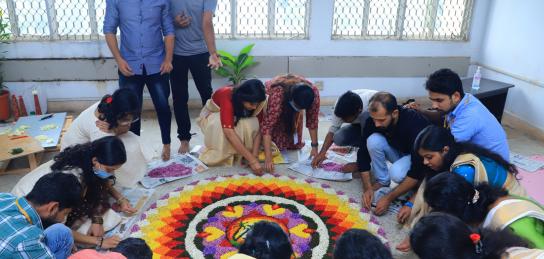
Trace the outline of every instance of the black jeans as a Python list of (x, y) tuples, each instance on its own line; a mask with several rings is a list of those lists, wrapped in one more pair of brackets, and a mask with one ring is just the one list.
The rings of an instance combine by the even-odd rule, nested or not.
[[(158, 117), (162, 141), (163, 144), (170, 144), (171, 140), (170, 136), (171, 128), (171, 118), (172, 116), (168, 101), (170, 93), (169, 83), (167, 74), (161, 75), (158, 73), (150, 75), (147, 75), (145, 69), (144, 70), (143, 75), (135, 75), (128, 77), (119, 72), (119, 84), (120, 88), (126, 88), (131, 89), (135, 92), (139, 99), (140, 106), (139, 113), (139, 117), (141, 114), (143, 99), (143, 91), (144, 85), (146, 85), (151, 97)], [(133, 123), (130, 130), (137, 135), (140, 135), (141, 120)]]
[(188, 109), (188, 101), (189, 97), (188, 88), (188, 72), (190, 71), (200, 95), (203, 105), (210, 99), (213, 92), (211, 84), (211, 71), (208, 66), (209, 60), (209, 53), (205, 53), (201, 54), (188, 56), (182, 56), (174, 55), (173, 62), (173, 70), (170, 75), (171, 86), (173, 97), (174, 112), (178, 128), (178, 138), (183, 141), (185, 140), (189, 141), (191, 138), (191, 124)]

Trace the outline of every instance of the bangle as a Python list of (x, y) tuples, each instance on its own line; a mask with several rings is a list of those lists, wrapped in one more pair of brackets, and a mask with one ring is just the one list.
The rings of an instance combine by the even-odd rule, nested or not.
[(129, 200), (127, 198), (123, 197), (119, 199), (118, 198), (117, 202), (120, 206), (123, 202), (129, 202)]
[(98, 239), (97, 238), (96, 250), (100, 250), (102, 247), (104, 238), (102, 237), (97, 237)]
[(91, 219), (92, 224), (97, 224), (102, 225), (103, 223), (103, 218), (100, 216), (93, 216)]
[(412, 202), (408, 201), (403, 205), (409, 207), (409, 208), (413, 208), (413, 204), (414, 205)]
[(314, 147), (316, 148), (320, 145), (317, 143), (311, 143), (311, 147)]

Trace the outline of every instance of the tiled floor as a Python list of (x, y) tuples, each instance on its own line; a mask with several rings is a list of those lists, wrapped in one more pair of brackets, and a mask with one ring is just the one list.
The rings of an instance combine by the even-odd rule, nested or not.
[[(162, 145), (160, 139), (160, 132), (155, 114), (150, 112), (145, 114), (142, 125), (142, 143), (154, 157), (158, 157), (162, 149)], [(544, 144), (513, 128), (506, 128), (510, 145), (512, 152), (528, 155), (544, 153)], [(248, 172), (247, 168), (234, 168), (212, 168), (206, 172), (189, 179), (181, 180), (160, 186), (155, 193), (155, 198), (165, 193), (190, 182), (216, 175), (227, 175)], [(386, 215), (379, 218), (381, 224), (385, 230), (391, 246), (393, 249), (408, 233), (397, 224), (395, 215)], [(360, 201), (362, 192), (360, 179), (355, 179), (350, 182), (332, 182), (322, 181), (328, 183), (335, 188), (344, 190), (346, 194)], [(18, 180), (22, 176), (18, 175), (4, 175), (0, 177), (0, 192), (9, 192), (11, 188)], [(321, 116), (319, 126), (319, 137), (322, 141), (326, 135), (330, 122), (327, 117)], [(192, 146), (203, 142), (202, 135), (194, 120), (192, 120), (193, 130), (196, 134), (191, 141)], [(175, 152), (179, 146), (176, 136), (176, 131), (177, 127), (174, 119), (172, 122), (172, 152)], [(286, 165), (282, 165), (275, 167), (278, 174), (296, 174), (288, 170)], [(396, 258), (413, 258), (414, 254), (401, 254), (392, 249)], [(198, 110), (191, 110), (191, 118), (196, 118), (199, 112)], [(322, 107), (324, 112), (330, 111), (330, 107)], [(308, 134), (305, 130), (305, 139), (308, 138)]]

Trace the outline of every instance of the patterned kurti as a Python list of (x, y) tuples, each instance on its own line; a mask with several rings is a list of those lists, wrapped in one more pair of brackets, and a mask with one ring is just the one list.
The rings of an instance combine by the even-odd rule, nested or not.
[(314, 101), (310, 109), (306, 109), (306, 127), (309, 129), (317, 129), (320, 103), (319, 91), (313, 84), (302, 77), (298, 76), (293, 76), (290, 78), (286, 78), (286, 76), (278, 76), (269, 81), (266, 82), (266, 92), (268, 96), (268, 104), (266, 112), (261, 119), (261, 131), (262, 135), (270, 135), (273, 141), (280, 150), (291, 149), (299, 149), (303, 147), (304, 143), (302, 140), (302, 126), (303, 120), (302, 112), (298, 112), (295, 116), (297, 117), (295, 124), (296, 129), (294, 135), (289, 134), (282, 116), (283, 109), (284, 93), (283, 87), (278, 85), (279, 83), (288, 84), (305, 83), (311, 86), (315, 95)]

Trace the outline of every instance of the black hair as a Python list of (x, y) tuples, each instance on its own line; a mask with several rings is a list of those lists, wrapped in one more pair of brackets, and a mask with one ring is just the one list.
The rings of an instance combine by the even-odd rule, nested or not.
[(246, 81), (240, 85), (233, 88), (232, 96), (232, 100), (234, 112), (235, 120), (235, 126), (241, 118), (250, 117), (253, 111), (248, 111), (243, 107), (243, 102), (258, 103), (263, 102), (266, 98), (266, 93), (264, 85), (261, 80), (255, 79), (251, 79)]
[(388, 92), (379, 92), (375, 94), (374, 94), (369, 101), (369, 111), (372, 112), (377, 112), (380, 106), (384, 108), (386, 110), (387, 114), (391, 114), (394, 111), (398, 109), (398, 104), (395, 96), (392, 94)]
[[(527, 243), (519, 237), (512, 234), (510, 230), (494, 231), (486, 229), (472, 229), (465, 223), (453, 216), (445, 213), (438, 213), (434, 212), (421, 218), (410, 233), (410, 244), (415, 254), (422, 259), (432, 259), (436, 258), (447, 259), (455, 259), (459, 258), (470, 259), (477, 259), (481, 258), (490, 259), (500, 259), (502, 254), (510, 247), (527, 247)], [(481, 249), (477, 250), (477, 246), (471, 239), (471, 234), (479, 234), (481, 242)]]
[(458, 74), (451, 70), (452, 69), (443, 68), (432, 73), (428, 78), (425, 84), (426, 90), (433, 92), (447, 95), (452, 96), (455, 92), (459, 93), (461, 98), (465, 97), (464, 96), (464, 92), (462, 82)]
[(338, 100), (334, 108), (334, 115), (340, 118), (345, 119), (351, 116), (355, 116), (362, 111), (364, 106), (362, 101), (359, 95), (351, 91), (347, 91), (347, 92), (341, 95)]
[(258, 259), (290, 259), (293, 253), (293, 250), (289, 239), (287, 235), (280, 226), (275, 223), (264, 221), (260, 221), (253, 225), (252, 229), (247, 235), (244, 242), (239, 249), (239, 253), (240, 253), (254, 257)]
[(297, 130), (294, 126), (297, 118), (296, 116), (297, 112), (290, 103), (291, 101), (300, 109), (310, 109), (315, 99), (315, 94), (311, 86), (303, 82), (300, 82), (292, 85), (288, 85), (280, 84), (283, 88), (284, 93), (282, 113), (283, 123), (285, 124), (287, 133), (291, 135)]
[(107, 94), (101, 100), (98, 106), (98, 111), (101, 115), (98, 119), (106, 121), (109, 125), (109, 129), (112, 129), (118, 126), (118, 120), (122, 119), (131, 114), (135, 120), (139, 115), (140, 108), (141, 104), (137, 96), (132, 89), (124, 88), (120, 88), (111, 95)]
[[(92, 158), (96, 158), (99, 163), (109, 166), (123, 165), (127, 159), (125, 147), (123, 143), (118, 137), (112, 136), (107, 136), (88, 143), (82, 144), (77, 144), (66, 148), (62, 152), (55, 156), (53, 165), (51, 167), (52, 170), (57, 170), (61, 171), (77, 169), (81, 169), (82, 173), (82, 181), (87, 190), (84, 197), (85, 203), (90, 203), (89, 210), (93, 209), (97, 206), (100, 201), (99, 197), (102, 195), (102, 190), (107, 181), (96, 176), (94, 173)], [(90, 210), (84, 213), (91, 213)]]
[[(424, 198), (433, 211), (437, 211), (449, 213), (458, 217), (468, 224), (479, 224), (483, 222), (488, 212), (488, 207), (500, 198), (508, 195), (507, 191), (503, 189), (491, 186), (487, 183), (480, 184), (475, 187), (461, 176), (455, 173), (444, 172), (435, 176), (428, 180), (424, 193)], [(476, 196), (476, 190), (478, 193)]]
[(82, 189), (77, 177), (71, 174), (66, 174), (58, 171), (54, 171), (41, 177), (36, 183), (30, 192), (26, 195), (26, 199), (32, 203), (39, 206), (47, 204), (51, 202), (58, 202), (60, 210), (68, 208), (73, 208), (79, 205), (81, 201), (81, 193)]
[(423, 149), (436, 152), (441, 152), (446, 145), (450, 149), (444, 157), (443, 167), (442, 170), (449, 170), (449, 168), (460, 154), (467, 153), (471, 153), (481, 158), (482, 157), (488, 158), (495, 161), (507, 171), (515, 176), (517, 176), (518, 171), (515, 165), (508, 162), (501, 156), (493, 152), (475, 144), (468, 142), (456, 142), (451, 132), (447, 129), (433, 125), (429, 125), (418, 134), (414, 143), (414, 152), (418, 154), (419, 149)]
[(390, 250), (375, 236), (365, 230), (359, 229), (350, 229), (343, 233), (336, 243), (334, 250), (334, 259), (364, 259), (368, 258), (377, 259), (393, 259)]
[(153, 253), (150, 248), (144, 240), (140, 238), (128, 238), (122, 241), (111, 251), (115, 252), (120, 253), (128, 259), (150, 259), (153, 257)]

